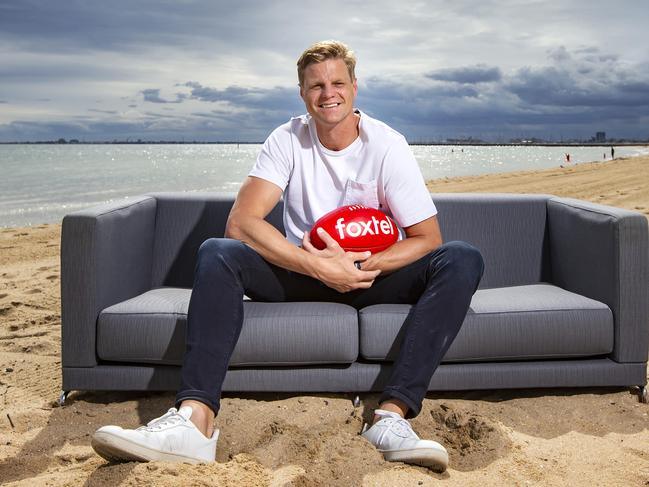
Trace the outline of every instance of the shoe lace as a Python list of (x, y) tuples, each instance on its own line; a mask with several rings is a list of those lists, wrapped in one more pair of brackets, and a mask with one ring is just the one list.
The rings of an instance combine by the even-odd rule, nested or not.
[(394, 434), (400, 437), (404, 438), (408, 438), (419, 439), (419, 438), (408, 421), (402, 418), (394, 418), (388, 417), (383, 419), (384, 423), (386, 427), (381, 435), (381, 439), (392, 432)]
[(149, 422), (144, 426), (139, 427), (138, 430), (155, 431), (159, 431), (168, 426), (169, 426), (185, 422), (185, 418), (179, 414), (175, 408), (171, 408), (163, 416), (154, 419)]

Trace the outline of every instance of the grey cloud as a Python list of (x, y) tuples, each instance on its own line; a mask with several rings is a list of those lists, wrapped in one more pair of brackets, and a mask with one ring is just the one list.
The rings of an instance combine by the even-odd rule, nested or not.
[(55, 140), (59, 138), (76, 139), (88, 141), (104, 141), (133, 139), (152, 140), (178, 140), (187, 139), (201, 141), (229, 141), (252, 142), (263, 141), (274, 127), (285, 121), (270, 118), (265, 114), (241, 114), (233, 113), (226, 116), (209, 118), (193, 116), (171, 116), (150, 111), (145, 119), (137, 121), (116, 120), (112, 121), (80, 120), (73, 122), (67, 120), (48, 122), (16, 121), (8, 124), (0, 124), (0, 141)]
[(550, 60), (554, 61), (554, 65), (538, 67), (524, 67), (519, 69), (508, 78), (504, 84), (506, 89), (517, 96), (523, 103), (534, 106), (577, 107), (593, 108), (603, 107), (631, 109), (638, 107), (649, 107), (649, 65), (627, 65), (618, 61), (617, 57), (601, 53), (596, 48), (571, 52), (563, 47), (549, 53)]
[(408, 84), (398, 81), (390, 81), (373, 78), (369, 79), (363, 88), (359, 88), (358, 105), (363, 109), (380, 117), (399, 121), (405, 124), (415, 124), (438, 123), (443, 122), (446, 114), (455, 113), (463, 110), (468, 105), (475, 105), (475, 101), (480, 92), (475, 86), (465, 85), (428, 82), (423, 78), (412, 80)]
[(476, 81), (479, 77), (470, 75), (474, 66), (444, 71), (432, 83), (430, 73), (411, 77), (408, 81), (371, 79), (359, 91), (359, 106), (369, 113), (382, 119), (411, 138), (424, 137), (442, 133), (451, 136), (463, 133), (486, 137), (497, 137), (505, 133), (525, 134), (553, 138), (563, 134), (587, 137), (599, 130), (624, 132), (630, 137), (647, 137), (646, 124), (649, 117), (649, 65), (627, 65), (595, 48), (576, 51), (560, 49), (549, 52), (547, 66), (519, 68), (510, 73), (501, 73), (499, 79), (489, 83), (463, 84), (460, 80)]
[[(571, 58), (565, 46), (560, 46), (557, 48), (548, 50), (548, 57), (555, 62), (559, 63), (567, 61)], [(580, 49), (580, 54), (590, 54), (593, 52), (597, 52), (596, 48), (591, 47), (589, 48), (584, 48)]]
[(153, 120), (156, 119), (178, 119), (182, 118), (176, 115), (166, 114), (148, 111), (143, 114)]
[(443, 69), (434, 71), (426, 74), (426, 77), (434, 80), (445, 81), (467, 84), (474, 84), (500, 81), (502, 77), (501, 68), (488, 66), (481, 64), (477, 64), (479, 65), (463, 67), (452, 69)]
[(145, 101), (155, 103), (165, 104), (170, 103), (181, 103), (185, 98), (185, 94), (177, 94), (175, 100), (167, 100), (160, 97), (160, 89), (146, 89), (141, 91)]
[[(58, 59), (54, 61), (45, 57), (36, 61), (28, 61), (20, 59), (20, 54), (16, 53), (13, 57), (6, 57), (0, 65), (0, 78), (5, 82), (18, 82), (22, 84), (40, 84), (45, 80), (49, 83), (71, 80), (77, 81), (82, 80), (99, 80), (103, 81), (114, 80), (120, 80), (132, 76), (135, 71), (121, 66), (107, 66), (99, 64), (84, 63), (69, 59)], [(0, 33), (0, 43), (3, 38)]]
[(4, 100), (0, 100), (0, 104), (8, 104), (9, 102)]
[(277, 21), (284, 20), (286, 12), (290, 8), (295, 19), (308, 16), (311, 6), (279, 1), (266, 4), (250, 0), (241, 0), (237, 2), (207, 1), (178, 2), (174, 0), (115, 0), (111, 2), (84, 2), (80, 1), (54, 2), (46, 0), (13, 0), (0, 5), (0, 39), (33, 52), (54, 52), (105, 51), (136, 52), (146, 47), (159, 48), (163, 46), (174, 48), (190, 47), (195, 50), (212, 50), (216, 43), (225, 48), (234, 45), (258, 49), (260, 40), (258, 26), (268, 26), (263, 42), (286, 46), (284, 32), (275, 27)]
[[(262, 140), (274, 127), (305, 110), (294, 83), (294, 61), (302, 47), (324, 36), (345, 39), (359, 54), (359, 74), (365, 83), (360, 92), (357, 106), (412, 137), (445, 134), (531, 131), (551, 131), (557, 126), (588, 130), (599, 123), (610, 134), (613, 127), (646, 137), (649, 66), (632, 63), (647, 57), (639, 45), (648, 10), (640, 2), (624, 4), (625, 22), (606, 22), (607, 14), (619, 8), (612, 5), (594, 9), (585, 1), (567, 4), (526, 0), (503, 0), (498, 6), (477, 0), (459, 0), (437, 10), (425, 2), (403, 4), (378, 0), (370, 11), (362, 0), (350, 0), (344, 3), (346, 15), (340, 18), (337, 1), (314, 17), (310, 2), (222, 2), (155, 0), (103, 2), (54, 2), (43, 0), (0, 0), (0, 43), (9, 48), (0, 55), (0, 78), (13, 88), (2, 95), (6, 100), (31, 100), (46, 94), (54, 99), (51, 113), (69, 112), (65, 119), (72, 120), (98, 96), (106, 99), (104, 107), (153, 109), (140, 122), (131, 122), (117, 113), (76, 122), (18, 122), (0, 127), (2, 140), (13, 137), (39, 138), (49, 134), (77, 138), (89, 133), (96, 140), (135, 136), (148, 139), (178, 138), (205, 140)], [(558, 47), (545, 53), (541, 46), (553, 45), (559, 39), (586, 39), (612, 49), (612, 54), (592, 46)], [(153, 87), (120, 99), (125, 79), (138, 89)], [(213, 77), (191, 67), (211, 63)], [(103, 81), (101, 96), (95, 83), (72, 84), (70, 80)], [(115, 120), (113, 124), (99, 123), (98, 118)], [(72, 89), (79, 91), (76, 103), (72, 99)], [(249, 87), (240, 86), (239, 72)], [(177, 87), (174, 82), (195, 79)], [(2, 110), (14, 109), (14, 101)]]
[(108, 110), (92, 109), (88, 109), (89, 112), (101, 113), (106, 114), (111, 114), (113, 115), (118, 113), (117, 111), (113, 110)]
[(183, 85), (192, 89), (189, 98), (206, 102), (226, 102), (234, 106), (258, 110), (277, 110), (286, 114), (294, 114), (304, 108), (301, 100), (298, 95), (298, 88), (292, 88), (277, 87), (269, 88), (251, 88), (232, 86), (222, 89), (211, 88), (194, 81), (190, 81)]

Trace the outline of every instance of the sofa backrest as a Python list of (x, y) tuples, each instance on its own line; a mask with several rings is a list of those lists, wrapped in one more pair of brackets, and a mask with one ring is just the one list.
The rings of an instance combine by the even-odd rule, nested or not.
[(479, 287), (483, 288), (521, 285), (542, 282), (551, 282), (549, 255), (549, 244), (547, 230), (547, 202), (550, 196), (544, 195), (459, 193), (439, 194), (433, 194), (433, 199), (438, 209), (438, 217), (444, 241), (463, 240), (480, 249), (485, 263), (485, 272)]
[[(433, 194), (433, 199), (439, 211), (438, 217), (445, 241), (462, 240), (469, 242), (481, 250), (485, 261), (485, 272), (480, 287), (498, 287), (550, 281), (546, 227), (547, 201), (550, 196), (542, 195), (489, 194), (449, 194)], [(198, 248), (207, 238), (223, 236), (226, 220), (234, 200), (235, 194), (203, 193), (161, 193), (153, 194), (157, 201), (153, 255), (152, 286), (191, 287)], [(281, 201), (266, 219), (283, 232)]]
[[(236, 194), (199, 192), (201, 193), (158, 193), (150, 195), (156, 198), (157, 204), (153, 255), (152, 286), (192, 287), (194, 270), (199, 247), (207, 238), (224, 236), (226, 222)], [(281, 202), (266, 219), (283, 232), (282, 207)]]

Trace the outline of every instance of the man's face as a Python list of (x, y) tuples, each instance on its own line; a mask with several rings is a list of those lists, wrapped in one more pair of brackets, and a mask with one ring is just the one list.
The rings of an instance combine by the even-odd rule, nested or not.
[(303, 84), (300, 88), (300, 94), (305, 104), (307, 110), (319, 125), (330, 127), (334, 126), (349, 117), (353, 112), (354, 102), (357, 92), (357, 82), (351, 80), (346, 64), (342, 59), (329, 59), (322, 62), (308, 65), (305, 70)]

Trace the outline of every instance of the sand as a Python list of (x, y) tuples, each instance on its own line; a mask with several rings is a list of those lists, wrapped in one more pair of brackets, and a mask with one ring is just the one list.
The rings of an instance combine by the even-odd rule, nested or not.
[[(65, 407), (56, 407), (60, 386), (59, 225), (42, 225), (28, 228), (0, 229), (0, 484), (15, 486), (176, 486), (180, 485), (249, 486), (530, 486), (649, 486), (649, 406), (638, 402), (636, 391), (626, 388), (525, 390), (430, 394), (413, 425), (422, 436), (437, 439), (449, 448), (451, 467), (442, 475), (419, 467), (387, 462), (357, 434), (378, 400), (375, 394), (362, 395), (362, 405), (354, 409), (351, 395), (227, 394), (216, 424), (221, 430), (216, 464), (195, 466), (163, 463), (139, 464), (110, 464), (94, 454), (88, 443), (95, 428), (110, 423), (134, 427), (159, 415), (173, 403), (173, 393), (72, 393)], [(630, 159), (584, 164), (550, 170), (430, 181), (429, 187), (436, 192), (474, 191), (481, 192), (538, 192), (570, 196), (641, 211), (649, 216), (649, 156)]]
[(464, 192), (541, 193), (576, 198), (637, 211), (649, 216), (649, 155), (631, 158), (623, 158), (601, 162), (574, 164), (566, 164), (558, 169), (525, 171), (441, 179), (429, 181), (427, 185), (431, 192)]

